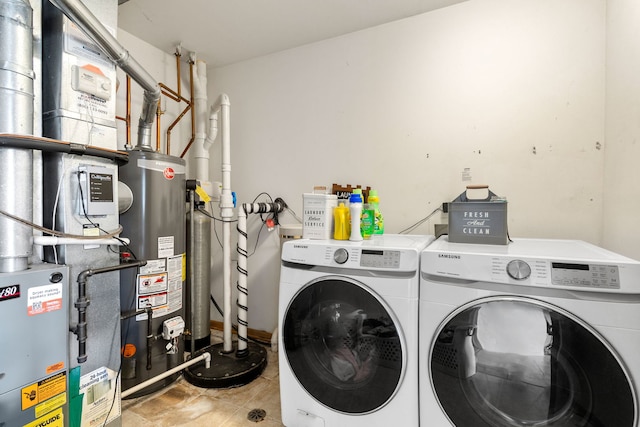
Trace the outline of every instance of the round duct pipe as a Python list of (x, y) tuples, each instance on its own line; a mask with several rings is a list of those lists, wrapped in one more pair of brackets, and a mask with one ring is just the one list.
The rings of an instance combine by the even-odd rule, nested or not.
[[(32, 22), (33, 12), (29, 2), (25, 0), (0, 0), (0, 133), (31, 135), (33, 131), (34, 98), (33, 43), (33, 26)], [(33, 152), (29, 149), (8, 148), (0, 147), (0, 209), (31, 222), (33, 218)], [(28, 259), (32, 252), (32, 242), (33, 234), (31, 228), (4, 217), (0, 217), (0, 272), (13, 272), (28, 269)]]

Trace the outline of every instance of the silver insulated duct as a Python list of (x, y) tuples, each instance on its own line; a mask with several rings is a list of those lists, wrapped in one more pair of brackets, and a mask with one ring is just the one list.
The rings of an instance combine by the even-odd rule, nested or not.
[(83, 30), (87, 36), (94, 40), (117, 65), (144, 89), (143, 111), (139, 120), (138, 131), (138, 148), (151, 149), (151, 133), (157, 109), (157, 104), (161, 96), (161, 91), (157, 83), (153, 78), (129, 53), (80, 0), (49, 0), (56, 7)]
[[(34, 93), (32, 8), (27, 0), (0, 0), (0, 133), (33, 135)], [(30, 221), (33, 217), (33, 150), (0, 147), (0, 210)], [(32, 233), (31, 228), (0, 215), (0, 272), (13, 272), (27, 269), (32, 246)]]

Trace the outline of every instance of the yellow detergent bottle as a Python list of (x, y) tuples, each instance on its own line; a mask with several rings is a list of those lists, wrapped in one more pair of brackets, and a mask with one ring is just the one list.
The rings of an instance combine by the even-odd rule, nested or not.
[(349, 240), (350, 234), (350, 214), (349, 209), (342, 201), (338, 206), (334, 208), (334, 239), (339, 240)]

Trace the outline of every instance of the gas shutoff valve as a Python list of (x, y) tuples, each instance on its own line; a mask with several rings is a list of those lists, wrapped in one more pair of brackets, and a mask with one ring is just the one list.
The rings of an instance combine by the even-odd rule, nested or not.
[(185, 321), (179, 316), (178, 316), (168, 319), (163, 322), (163, 327), (162, 338), (166, 340), (171, 340), (180, 336), (184, 332), (185, 326)]

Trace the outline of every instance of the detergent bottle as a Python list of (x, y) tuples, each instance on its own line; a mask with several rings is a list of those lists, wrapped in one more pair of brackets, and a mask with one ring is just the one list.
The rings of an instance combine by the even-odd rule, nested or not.
[(361, 189), (355, 189), (351, 195), (349, 200), (350, 204), (349, 208), (350, 212), (351, 231), (349, 239), (351, 241), (362, 241), (363, 239), (361, 232), (361, 219), (363, 204)]
[(369, 196), (367, 201), (370, 209), (373, 211), (374, 219), (373, 230), (373, 234), (384, 234), (384, 220), (381, 212), (379, 206), (379, 199), (378, 195), (377, 190), (371, 189), (369, 192)]
[(350, 236), (350, 227), (349, 208), (341, 201), (338, 206), (334, 208), (334, 240), (349, 240)]
[(375, 218), (373, 209), (369, 203), (364, 203), (363, 205), (361, 217), (361, 232), (363, 239), (369, 239), (374, 231), (374, 220)]

